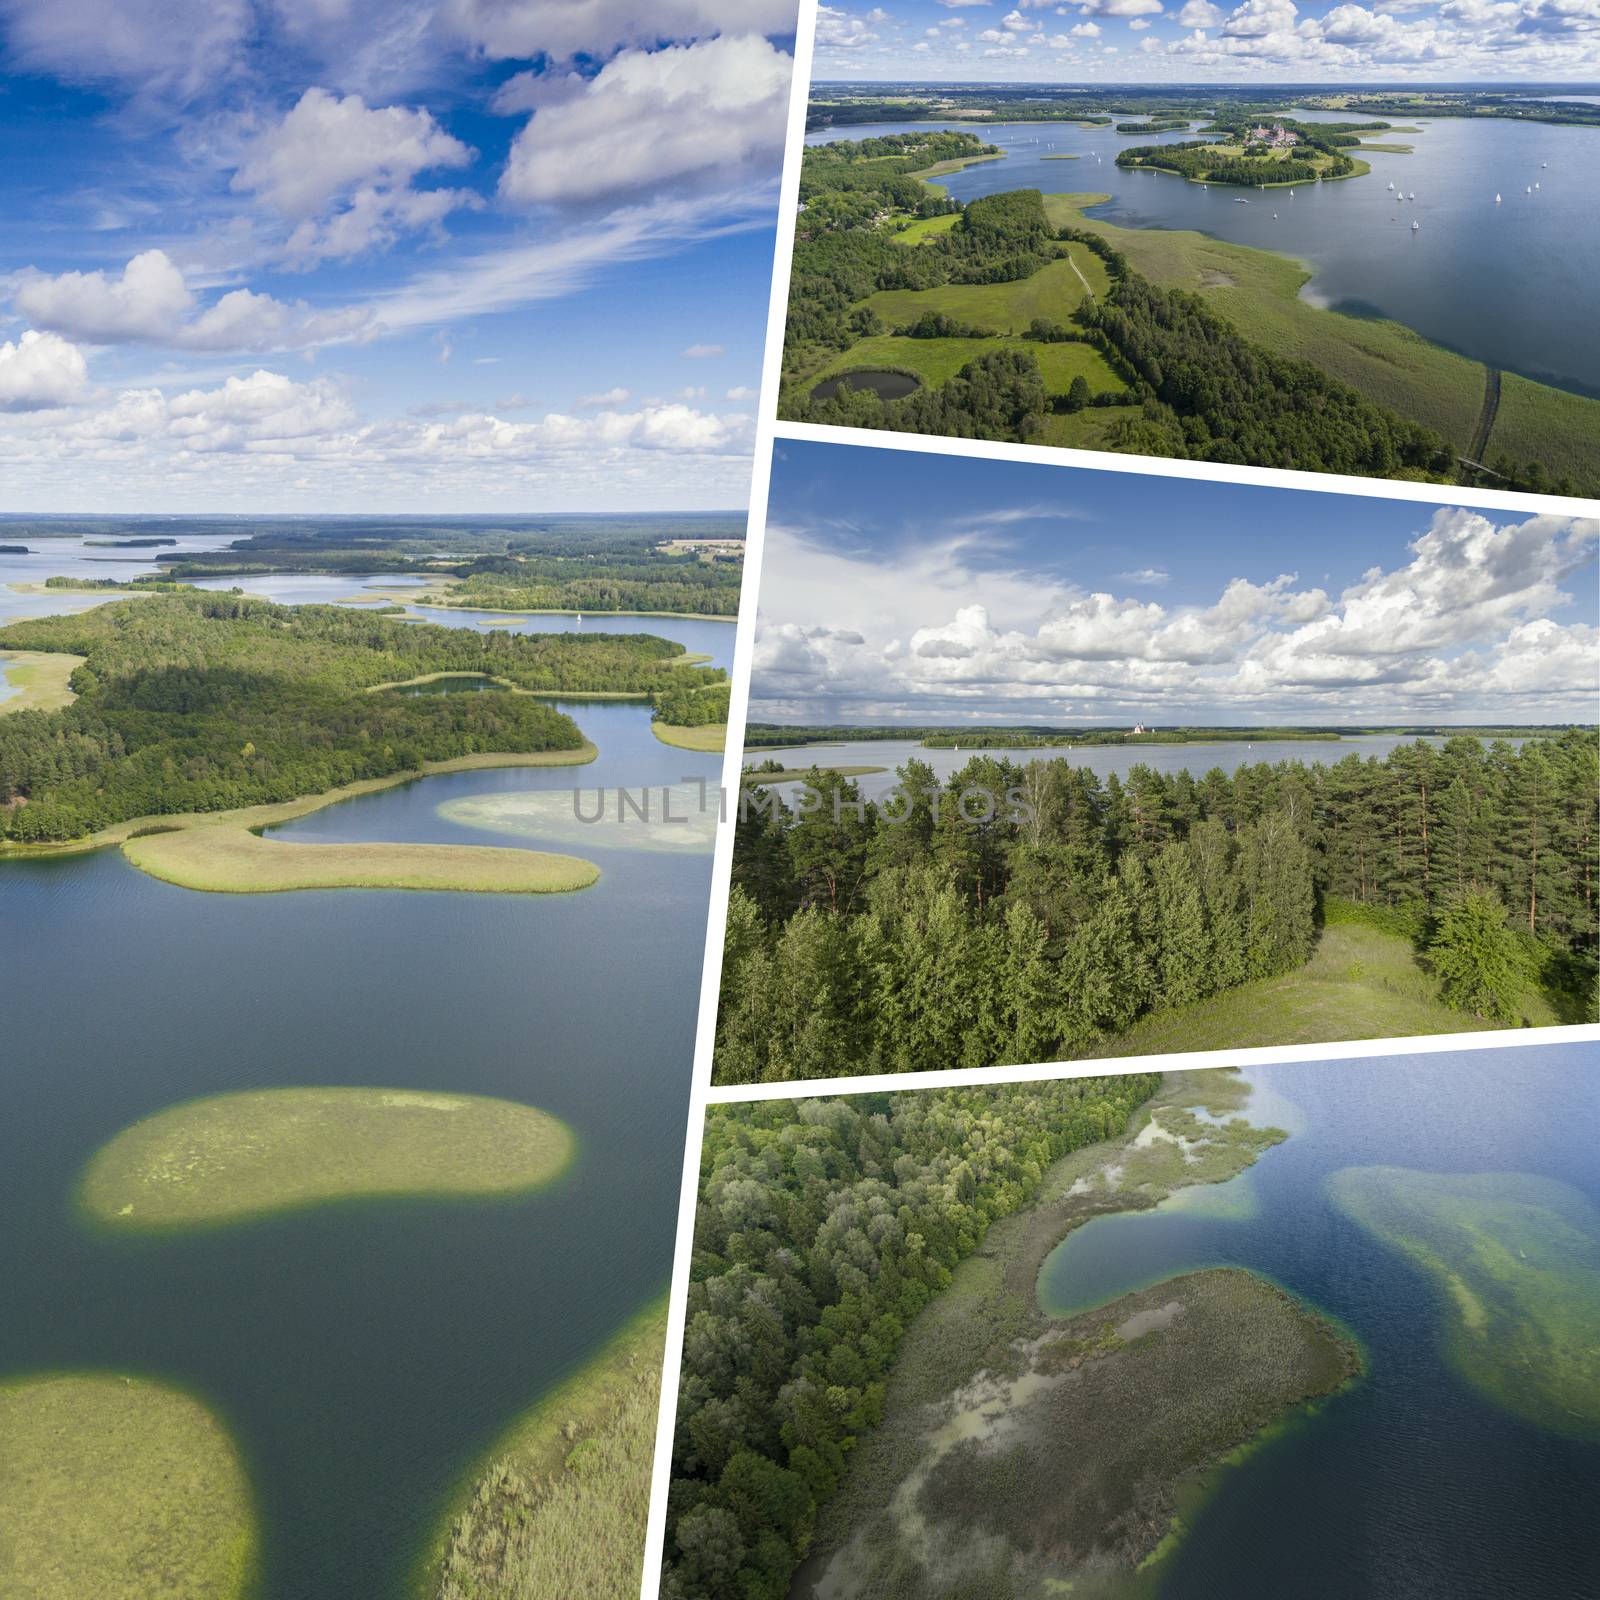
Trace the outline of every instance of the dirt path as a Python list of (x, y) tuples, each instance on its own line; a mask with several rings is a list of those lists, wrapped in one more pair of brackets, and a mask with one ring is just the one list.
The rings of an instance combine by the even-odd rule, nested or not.
[(1083, 285), (1088, 296), (1092, 302), (1095, 298), (1094, 291), (1069, 251), (1066, 258), (1073, 271)]
[(1497, 414), (1501, 391), (1501, 370), (1490, 366), (1485, 368), (1485, 392), (1479, 419), (1467, 455), (1472, 462), (1483, 464), (1490, 436)]

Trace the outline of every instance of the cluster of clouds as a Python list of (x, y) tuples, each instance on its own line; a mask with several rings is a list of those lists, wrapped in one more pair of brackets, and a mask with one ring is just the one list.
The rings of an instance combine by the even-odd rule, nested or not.
[[(435, 332), (441, 365), (453, 351), (452, 325), (573, 293), (603, 271), (770, 219), (787, 118), (791, 57), (766, 37), (793, 31), (795, 0), (667, 0), (646, 9), (633, 0), (117, 0), (0, 0), (0, 56), (8, 67), (106, 91), (125, 127), (173, 152), (170, 192), (193, 222), (97, 264), (52, 271), (22, 264), (0, 278), (0, 455), (43, 476), (62, 461), (149, 460), (153, 468), (235, 451), (256, 458), (407, 462), (455, 451), (461, 461), (563, 462), (587, 449), (599, 468), (629, 455), (631, 471), (677, 450), (688, 463), (748, 451), (749, 421), (673, 401), (521, 423), (461, 410), (448, 425), (360, 423), (345, 385), (242, 368), (220, 388), (174, 392), (164, 380), (113, 391), (92, 381), (103, 356), (123, 346), (214, 358), (315, 357), (318, 352), (421, 329)], [(479, 94), (478, 112), (515, 120), (506, 158), (493, 165), (422, 102)], [(401, 244), (438, 256), (373, 279), (361, 267)], [(251, 284), (263, 272), (307, 284), (265, 292)], [(124, 226), (141, 208), (119, 197), (109, 205)], [(489, 63), (527, 64), (494, 87)], [(489, 214), (462, 239), (452, 225), (467, 213)]]
[[(152, 492), (171, 502), (186, 480), (202, 483), (219, 471), (314, 491), (309, 502), (325, 508), (354, 503), (374, 483), (411, 485), (424, 494), (471, 482), (488, 469), (498, 484), (569, 494), (611, 479), (730, 490), (746, 485), (754, 425), (747, 412), (720, 411), (669, 398), (633, 399), (624, 388), (588, 398), (573, 410), (520, 421), (477, 408), (421, 407), (412, 416), (364, 421), (347, 384), (334, 377), (299, 379), (262, 369), (211, 386), (170, 392), (154, 386), (107, 393), (70, 411), (13, 416), (0, 434), (0, 472), (19, 495), (75, 481), (91, 470), (117, 474), (133, 496)], [(34, 383), (61, 358), (46, 335), (25, 335), (23, 344), (0, 344), (0, 411), (15, 376)], [(84, 378), (68, 369), (63, 381)]]
[[(1573, 599), (1566, 586), (1600, 552), (1600, 519), (1549, 515), (1514, 521), (1460, 508), (1437, 510), (1400, 565), (1373, 568), (1335, 595), (1286, 573), (1263, 583), (1234, 577), (1210, 603), (1169, 606), (1148, 598), (1051, 586), (1036, 575), (977, 571), (966, 538), (923, 546), (887, 565), (866, 553), (845, 553), (794, 530), (769, 527), (752, 681), (752, 715), (921, 719), (950, 714), (980, 720), (1004, 715), (1067, 723), (1141, 715), (1147, 720), (1378, 720), (1392, 717), (1587, 716), (1594, 709), (1600, 628), (1552, 617)], [(809, 603), (831, 619), (827, 626), (795, 619)], [(1152, 568), (1126, 577), (1159, 587), (1166, 574)], [(848, 598), (822, 612), (822, 594)]]
[(1116, 69), (1162, 80), (1268, 78), (1286, 71), (1325, 74), (1340, 81), (1378, 70), (1388, 78), (1573, 77), (1600, 71), (1600, 0), (1381, 0), (1313, 7), (1290, 0), (1245, 0), (1233, 6), (1198, 0), (937, 0), (951, 15), (931, 27), (878, 6), (864, 13), (825, 4), (819, 10), (817, 41), (819, 74), (895, 75), (895, 69), (973, 71), (980, 61), (1018, 78), (1048, 81), (1067, 67), (1109, 71), (1108, 59), (1131, 54)]

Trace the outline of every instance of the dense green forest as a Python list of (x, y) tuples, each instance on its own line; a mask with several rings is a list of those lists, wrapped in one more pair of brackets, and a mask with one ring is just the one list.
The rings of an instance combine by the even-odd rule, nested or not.
[(0, 841), (71, 840), (128, 818), (167, 812), (200, 812), (284, 800), (467, 755), (580, 748), (583, 736), (571, 720), (525, 692), (409, 696), (365, 692), (378, 685), (441, 672), (483, 672), (526, 691), (666, 696), (725, 683), (721, 669), (671, 665), (684, 647), (648, 634), (576, 633), (529, 635), (400, 623), (344, 607), (283, 607), (237, 595), (196, 592), (113, 602), (82, 614), (15, 622), (0, 630), (0, 647), (85, 656), (70, 680), (78, 699), (57, 712), (22, 711), (0, 720)]
[(1056, 760), (1021, 763), (979, 755), (942, 785), (924, 762), (901, 767), (899, 791), (867, 803), (847, 778), (813, 770), (811, 807), (783, 805), (774, 789), (747, 790), (736, 833), (716, 1054), (717, 1081), (739, 1083), (1070, 1058), (1145, 1015), (1303, 965), (1315, 944), (1324, 896), (1355, 904), (1428, 949), (1441, 975), (1461, 965), (1497, 980), (1442, 982), (1445, 1002), (1492, 1020), (1515, 1020), (1509, 977), (1521, 973), (1593, 1013), (1597, 906), (1596, 813), (1600, 739), (1577, 730), (1521, 746), (1452, 737), (1441, 749), (1418, 742), (1375, 758), (1167, 775), (1136, 765), (1125, 782)]
[(657, 692), (651, 697), (657, 720), (677, 726), (705, 726), (726, 724), (728, 718), (731, 684), (725, 681), (704, 687), (675, 683), (667, 689)]
[[(1028, 441), (1053, 405), (1076, 410), (1084, 404), (1116, 408), (1105, 434), (1106, 446), (1117, 451), (1240, 464), (1448, 481), (1455, 473), (1454, 450), (1440, 435), (1381, 406), (1308, 362), (1275, 355), (1252, 343), (1195, 293), (1159, 288), (1133, 270), (1123, 255), (1091, 229), (1051, 229), (1039, 191), (1019, 190), (973, 199), (950, 229), (907, 249), (875, 223), (899, 202), (889, 188), (850, 192), (850, 208), (829, 207), (823, 185), (858, 163), (870, 174), (880, 163), (859, 153), (862, 142), (810, 147), (803, 160), (802, 193), (810, 182), (814, 193), (796, 230), (780, 414), (799, 421), (940, 435)], [(826, 398), (814, 398), (797, 375), (885, 328), (863, 300), (876, 291), (1019, 280), (1035, 274), (1067, 241), (1080, 243), (1103, 260), (1112, 284), (1106, 297), (1087, 297), (1071, 315), (1071, 325), (1042, 324), (1031, 337), (1078, 339), (1095, 346), (1128, 386), (1127, 390), (1051, 400), (1031, 351), (1008, 349), (978, 355), (947, 382), (891, 401), (845, 383)]]
[(1121, 1132), (1136, 1107), (1160, 1087), (1158, 1074), (712, 1108), (707, 1112), (669, 1492), (663, 1600), (782, 1600), (808, 1543), (818, 1506), (836, 1489), (855, 1438), (880, 1419), (886, 1377), (907, 1324), (980, 1244), (990, 1223), (1027, 1205), (1051, 1163), (1075, 1149)]
[(535, 611), (653, 611), (727, 617), (737, 616), (742, 572), (742, 546), (726, 554), (703, 556), (695, 552), (646, 549), (611, 553), (606, 556), (534, 554), (483, 558), (457, 571), (462, 581), (435, 601), (446, 606)]

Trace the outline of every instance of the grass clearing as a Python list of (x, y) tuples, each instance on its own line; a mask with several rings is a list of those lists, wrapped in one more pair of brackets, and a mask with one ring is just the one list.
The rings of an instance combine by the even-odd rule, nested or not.
[(702, 753), (719, 753), (725, 749), (727, 735), (726, 723), (691, 726), (679, 726), (652, 720), (651, 728), (656, 738), (666, 745)]
[(1600, 1438), (1600, 1348), (1594, 1333), (1600, 1325), (1600, 1214), (1580, 1190), (1552, 1179), (1523, 1173), (1444, 1174), (1391, 1167), (1346, 1168), (1330, 1179), (1331, 1194), (1342, 1211), (1416, 1266), (1437, 1288), (1445, 1349), (1462, 1375), (1496, 1404), (1547, 1430), (1586, 1439)]
[[(1188, 1006), (1151, 1014), (1124, 1033), (1101, 1042), (1086, 1054), (1097, 1057), (1357, 1040), (1482, 1030), (1495, 1025), (1445, 1006), (1437, 999), (1437, 983), (1419, 964), (1409, 940), (1359, 923), (1340, 922), (1323, 927), (1311, 958), (1301, 969), (1272, 978), (1257, 980)], [(1525, 1018), (1533, 1026), (1546, 1026), (1559, 1020), (1542, 996), (1531, 992), (1522, 999)]]
[(72, 703), (76, 696), (69, 686), (70, 674), (86, 662), (84, 657), (50, 652), (8, 651), (0, 654), (0, 678), (16, 692), (0, 698), (0, 715), (24, 710), (57, 711)]
[(317, 844), (263, 837), (247, 828), (218, 823), (204, 823), (129, 839), (122, 847), (127, 860), (149, 875), (186, 889), (226, 893), (271, 893), (316, 889), (359, 888), (505, 893), (552, 893), (578, 890), (598, 881), (599, 867), (572, 856), (498, 847), (377, 842)]
[(419, 1594), (427, 1600), (546, 1600), (559, 1595), (594, 1600), (631, 1600), (639, 1594), (665, 1341), (667, 1304), (662, 1298), (633, 1320), (576, 1374), (539, 1402), (495, 1444), (485, 1465), (460, 1492), (428, 1562)]
[(919, 339), (882, 335), (863, 339), (824, 366), (808, 380), (811, 385), (850, 371), (885, 368), (909, 370), (930, 386), (939, 387), (980, 356), (1005, 350), (1020, 350), (1035, 356), (1049, 393), (1065, 394), (1075, 376), (1083, 375), (1092, 392), (1119, 392), (1126, 387), (1094, 346), (1073, 342), (1046, 344), (1015, 337), (980, 339), (941, 338)]
[(894, 242), (909, 246), (919, 245), (928, 239), (948, 232), (960, 219), (960, 213), (954, 212), (938, 216), (914, 219), (891, 235)]
[[(1353, 316), (1316, 306), (1300, 296), (1312, 273), (1301, 262), (1275, 253), (1224, 242), (1190, 231), (1121, 228), (1083, 215), (1082, 208), (1107, 198), (1097, 193), (1045, 196), (1045, 210), (1053, 226), (1085, 227), (1101, 234), (1126, 255), (1133, 268), (1156, 284), (1201, 293), (1248, 338), (1279, 355), (1303, 359), (1407, 417), (1437, 429), (1461, 451), (1471, 442), (1484, 394), (1484, 365), (1449, 351), (1394, 321)], [(1514, 400), (1503, 436), (1499, 419), (1491, 436), (1490, 455), (1502, 450), (1523, 460), (1536, 458), (1590, 486), (1600, 483), (1593, 441), (1600, 436), (1600, 401), (1517, 378), (1514, 385), (1527, 391)], [(1504, 397), (1500, 417), (1508, 417)]]
[(168, 1108), (125, 1129), (97, 1151), (83, 1171), (79, 1202), (94, 1219), (113, 1228), (142, 1231), (215, 1226), (336, 1201), (399, 1195), (504, 1195), (526, 1192), (547, 1185), (569, 1165), (575, 1149), (573, 1135), (557, 1118), (530, 1106), (478, 1095), (429, 1093), (406, 1089), (315, 1087), (241, 1092), (199, 1099)]
[[(1071, 248), (1071, 260), (1064, 254), (1027, 278), (1000, 283), (943, 285), (925, 290), (882, 290), (861, 301), (893, 328), (913, 323), (926, 313), (934, 312), (1003, 334), (1024, 334), (1036, 318), (1062, 322), (1084, 301), (1086, 291), (1074, 264), (1097, 293), (1103, 293), (1107, 282), (1102, 262), (1083, 245)], [(1099, 275), (1091, 275), (1091, 263)]]
[(242, 1600), (254, 1587), (258, 1540), (252, 1498), (239, 1453), (221, 1422), (195, 1398), (166, 1384), (113, 1373), (64, 1373), (0, 1382), (0, 1593), (18, 1600)]

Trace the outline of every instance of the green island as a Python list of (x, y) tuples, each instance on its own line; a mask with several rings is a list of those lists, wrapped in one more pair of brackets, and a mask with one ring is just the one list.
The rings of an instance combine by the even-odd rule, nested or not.
[[(541, 702), (553, 696), (649, 700), (674, 723), (708, 726), (725, 721), (728, 685), (722, 670), (685, 662), (683, 646), (646, 634), (503, 634), (398, 622), (389, 617), (325, 606), (284, 607), (244, 596), (194, 591), (115, 600), (86, 613), (16, 622), (0, 630), (0, 645), (68, 664), (68, 700), (54, 709), (26, 708), (0, 720), (0, 852), (81, 849), (120, 843), (135, 866), (185, 887), (250, 892), (333, 887), (398, 887), (545, 892), (582, 888), (599, 874), (592, 864), (564, 856), (454, 845), (310, 844), (261, 837), (261, 830), (332, 802), (429, 773), (491, 766), (581, 764), (596, 754), (571, 718)], [(487, 679), (496, 687), (471, 695), (401, 691), (467, 675)]]
[[(1096, 1216), (1145, 1208), (1237, 1175), (1284, 1135), (1236, 1116), (1249, 1090), (1232, 1072), (1085, 1080), (713, 1109), (708, 1116), (680, 1389), (663, 1595), (688, 1600), (732, 1594), (909, 1597), (1137, 1594), (1141, 1565), (1169, 1551), (1216, 1475), (1290, 1418), (1359, 1375), (1362, 1355), (1350, 1338), (1267, 1280), (1237, 1268), (1191, 1272), (1063, 1317), (1041, 1308), (1038, 1284), (1044, 1259), (1072, 1229)], [(854, 1242), (872, 1218), (872, 1274), (861, 1272)], [(752, 1404), (771, 1385), (776, 1403)]]
[(424, 579), (421, 587), (399, 587), (374, 599), (508, 613), (637, 614), (731, 620), (737, 615), (744, 549), (742, 518), (723, 513), (699, 516), (452, 519), (447, 523), (417, 526), (398, 519), (367, 518), (300, 524), (285, 518), (235, 541), (227, 551), (163, 557), (160, 577), (136, 581), (142, 588), (187, 579), (278, 573), (343, 573)]
[(727, 736), (726, 722), (714, 722), (696, 726), (675, 725), (661, 720), (652, 720), (652, 732), (660, 741), (670, 746), (703, 753), (720, 753), (725, 748)]
[[(962, 205), (920, 177), (931, 154), (950, 160), (994, 151), (971, 132), (932, 129), (807, 147), (803, 160), (779, 413), (788, 420), (1234, 463), (1576, 494), (1596, 492), (1600, 476), (1592, 445), (1600, 427), (1600, 401), (1496, 370), (1442, 348), (1397, 322), (1322, 309), (1299, 297), (1311, 271), (1290, 257), (1176, 230), (1122, 228), (1085, 215), (1105, 194), (1042, 195), (1030, 188), (982, 196)], [(1198, 181), (1258, 185), (1360, 176), (1358, 131), (1279, 118), (1272, 126), (1300, 140), (1294, 147), (1253, 138), (1233, 114), (1215, 123), (1221, 141), (1123, 149), (1119, 164), (1158, 167)]]
[(737, 819), (714, 1068), (718, 1084), (835, 1077), (839, 1061), (876, 1073), (1577, 1022), (1596, 1018), (1594, 793), (1600, 785), (1600, 736), (1577, 728), (1520, 745), (1463, 736), (1325, 764), (1285, 761), (1195, 775), (1134, 766), (1124, 780), (1056, 759), (1027, 761), (977, 754), (943, 781), (918, 759), (899, 767), (896, 790), (868, 801), (849, 777), (818, 767), (804, 774), (812, 803), (791, 805), (782, 788), (746, 783)]
[(639, 1593), (665, 1346), (667, 1303), (663, 1297), (633, 1319), (588, 1362), (509, 1427), (455, 1496), (423, 1566), (417, 1589), (419, 1600), (485, 1600), (489, 1597), (583, 1596), (587, 1600), (630, 1600)]
[(194, 1397), (165, 1383), (119, 1373), (69, 1372), (0, 1380), (0, 1593), (30, 1600), (244, 1600), (255, 1591), (257, 1552), (256, 1509), (239, 1451), (221, 1421)]
[(1329, 1179), (1333, 1202), (1353, 1220), (1413, 1263), (1437, 1290), (1443, 1344), (1460, 1374), (1496, 1404), (1547, 1430), (1586, 1439), (1600, 1438), (1600, 1351), (1594, 1336), (1600, 1321), (1600, 1216), (1581, 1191), (1553, 1179), (1522, 1173), (1447, 1174), (1390, 1167), (1345, 1168)]
[(217, 1226), (328, 1203), (394, 1195), (501, 1196), (528, 1192), (554, 1181), (574, 1158), (574, 1137), (560, 1120), (536, 1108), (480, 1095), (353, 1087), (301, 1087), (229, 1093), (181, 1103), (144, 1119), (119, 1133), (95, 1153), (84, 1170), (77, 1197), (86, 1214), (109, 1229), (143, 1231)]

